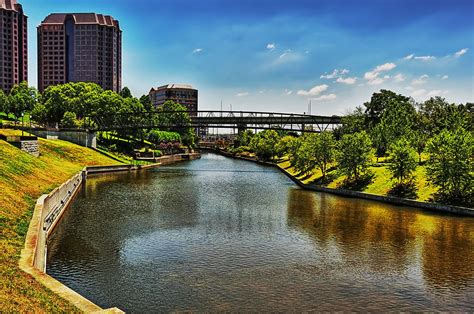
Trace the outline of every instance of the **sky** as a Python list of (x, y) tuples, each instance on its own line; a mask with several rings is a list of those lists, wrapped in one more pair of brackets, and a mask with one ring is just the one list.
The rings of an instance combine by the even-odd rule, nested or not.
[(422, 102), (435, 94), (457, 103), (474, 102), (474, 0), (467, 0), (235, 0), (19, 0), (28, 16), (29, 84), (37, 86), (36, 26), (50, 13), (91, 12), (111, 15), (119, 21), (123, 34), (122, 82), (138, 97), (149, 92), (150, 88), (170, 83), (187, 83), (199, 90), (199, 110), (221, 109), (221, 103), (224, 110), (289, 112), (300, 113), (307, 112), (311, 101), (311, 114), (328, 115), (343, 114), (368, 101), (373, 93), (383, 89), (389, 89)]

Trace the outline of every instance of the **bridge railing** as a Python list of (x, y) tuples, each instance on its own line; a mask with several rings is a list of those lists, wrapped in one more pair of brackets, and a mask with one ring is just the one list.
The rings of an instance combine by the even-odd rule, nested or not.
[[(266, 129), (287, 129), (305, 131), (305, 126), (313, 125), (317, 126), (320, 131), (326, 128), (330, 125), (337, 125), (341, 123), (341, 118), (338, 116), (329, 116), (309, 115), (289, 113), (242, 111), (223, 111), (202, 110), (198, 111), (156, 111), (120, 113), (90, 116), (86, 117), (85, 121), (84, 128), (95, 130), (106, 130), (136, 128), (151, 128), (174, 127), (186, 126), (197, 127), (222, 127), (226, 128), (233, 127), (246, 127)], [(189, 118), (180, 114), (187, 113)]]

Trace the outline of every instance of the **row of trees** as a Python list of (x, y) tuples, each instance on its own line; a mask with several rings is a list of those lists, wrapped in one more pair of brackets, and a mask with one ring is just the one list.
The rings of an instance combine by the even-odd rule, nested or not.
[(370, 166), (382, 156), (394, 182), (392, 192), (397, 195), (406, 196), (413, 196), (415, 189), (414, 174), (420, 164), (425, 164), (428, 179), (440, 189), (436, 197), (438, 201), (470, 205), (474, 204), (474, 169), (473, 108), (472, 104), (460, 105), (450, 104), (440, 97), (432, 98), (418, 105), (412, 99), (384, 90), (372, 96), (371, 101), (358, 108), (344, 117), (342, 127), (334, 131), (315, 134), (306, 133), (301, 136), (279, 134), (274, 131), (265, 131), (257, 134), (247, 131), (240, 135), (239, 140), (242, 149), (255, 152), (259, 158), (269, 160), (277, 156), (287, 155), (293, 167), (304, 174), (319, 168), (322, 175), (322, 181), (327, 181), (327, 172), (333, 168), (340, 174), (346, 176), (347, 186), (357, 186), (371, 177)]
[[(103, 127), (132, 126), (128, 128), (118, 128), (115, 132), (119, 137), (132, 138), (142, 141), (149, 139), (164, 141), (176, 141), (176, 139), (159, 138), (164, 136), (163, 132), (159, 137), (153, 128), (133, 128), (133, 126), (157, 126), (160, 131), (173, 132), (177, 133), (184, 145), (190, 146), (194, 145), (194, 134), (190, 126), (190, 119), (185, 107), (179, 104), (169, 101), (156, 110), (152, 105), (148, 96), (144, 95), (138, 99), (133, 97), (129, 89), (125, 86), (119, 94), (109, 90), (103, 90), (98, 84), (81, 82), (49, 86), (41, 95), (36, 89), (29, 87), (25, 81), (12, 88), (11, 92), (7, 95), (0, 91), (0, 112), (14, 115), (17, 120), (24, 112), (30, 112), (33, 120), (38, 123), (47, 126), (69, 128), (86, 126), (93, 127), (99, 125)], [(158, 112), (157, 114), (144, 114), (154, 110)]]

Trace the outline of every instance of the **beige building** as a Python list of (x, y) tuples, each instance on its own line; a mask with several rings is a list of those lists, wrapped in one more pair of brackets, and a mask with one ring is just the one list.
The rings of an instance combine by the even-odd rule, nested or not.
[(163, 104), (168, 100), (171, 100), (175, 102), (179, 103), (184, 106), (190, 111), (198, 111), (198, 90), (194, 89), (191, 85), (183, 84), (168, 84), (156, 88), (152, 88), (149, 93), (149, 97), (152, 104), (157, 107)]
[(28, 80), (27, 73), (27, 16), (24, 15), (21, 4), (14, 0), (0, 0), (0, 89), (6, 93), (10, 92), (11, 88), (16, 84)]

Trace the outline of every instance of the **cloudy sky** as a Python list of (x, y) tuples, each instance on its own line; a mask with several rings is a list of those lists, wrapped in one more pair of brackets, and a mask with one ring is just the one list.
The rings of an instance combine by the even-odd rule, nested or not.
[(136, 97), (147, 93), (151, 87), (172, 83), (189, 83), (200, 90), (199, 109), (220, 109), (221, 99), (225, 109), (261, 111), (305, 112), (311, 99), (313, 114), (340, 114), (368, 100), (373, 92), (382, 89), (390, 89), (421, 101), (435, 95), (441, 95), (451, 102), (474, 102), (474, 1), (470, 0), (284, 0), (98, 0), (20, 0), (29, 19), (29, 56), (30, 84), (36, 85), (36, 27), (46, 15), (52, 12), (93, 12), (111, 15), (119, 20), (123, 33), (123, 85), (129, 87)]

